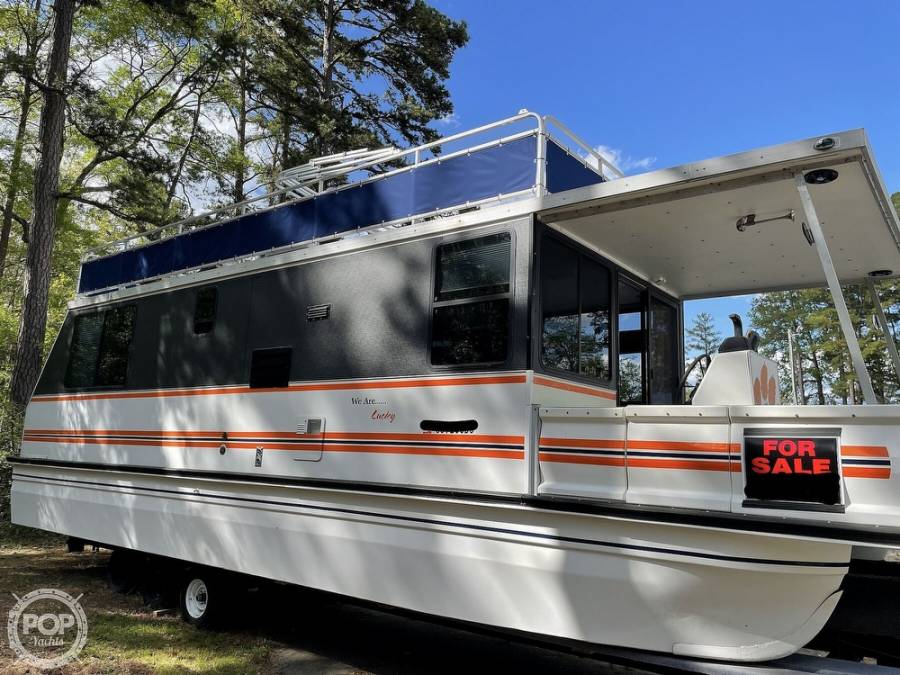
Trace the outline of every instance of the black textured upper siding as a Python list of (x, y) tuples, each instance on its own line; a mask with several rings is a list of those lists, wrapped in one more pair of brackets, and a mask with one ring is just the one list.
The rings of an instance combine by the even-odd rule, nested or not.
[[(502, 370), (527, 368), (527, 338), (528, 278), (532, 232), (530, 217), (505, 226), (390, 245), (209, 284), (130, 299), (121, 304), (136, 303), (137, 311), (125, 389), (141, 389), (239, 384), (248, 383), (251, 351), (268, 347), (293, 347), (292, 381), (418, 375), (448, 371), (430, 364), (430, 323), (435, 247), (445, 241), (507, 229), (513, 232), (514, 289), (508, 362), (494, 367)], [(65, 393), (64, 380), (75, 315), (98, 310), (87, 308), (69, 313), (36, 388), (35, 394)], [(210, 285), (218, 288), (218, 303), (215, 327), (210, 333), (194, 335), (193, 322), (197, 291)], [(307, 305), (332, 304), (329, 319), (322, 321), (306, 321)]]

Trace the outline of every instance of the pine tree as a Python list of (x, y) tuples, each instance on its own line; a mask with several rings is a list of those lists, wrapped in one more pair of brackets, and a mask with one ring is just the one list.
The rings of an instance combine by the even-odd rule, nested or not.
[[(707, 354), (712, 355), (716, 353), (722, 340), (721, 334), (715, 327), (714, 318), (708, 312), (701, 312), (695, 316), (692, 326), (686, 330), (687, 341), (686, 346), (692, 357)], [(704, 361), (698, 365), (699, 371), (696, 376), (696, 383), (700, 381), (705, 374)]]

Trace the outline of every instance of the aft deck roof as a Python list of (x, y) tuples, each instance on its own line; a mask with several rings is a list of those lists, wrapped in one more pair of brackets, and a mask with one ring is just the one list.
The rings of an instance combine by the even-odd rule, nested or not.
[[(808, 186), (841, 282), (858, 282), (875, 270), (890, 270), (892, 276), (900, 276), (900, 224), (879, 174), (864, 131), (852, 130), (650, 172), (547, 197), (549, 208), (538, 214), (544, 222), (603, 252), (626, 267), (684, 299), (727, 295), (791, 288), (825, 286), (826, 280), (816, 249), (807, 242), (802, 230), (803, 212), (794, 175), (828, 167), (838, 171), (838, 178), (829, 184)], [(793, 210), (794, 218), (758, 224), (740, 232), (736, 226), (738, 219), (754, 213), (757, 220), (784, 215)], [(816, 150), (817, 142), (824, 138), (834, 139), (832, 149)]]

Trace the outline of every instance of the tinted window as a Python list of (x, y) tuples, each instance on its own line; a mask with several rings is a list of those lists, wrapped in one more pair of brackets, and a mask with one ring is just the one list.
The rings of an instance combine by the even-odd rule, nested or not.
[(656, 298), (651, 298), (650, 307), (649, 345), (650, 385), (650, 404), (671, 404), (676, 402), (676, 394), (678, 375), (676, 368), (676, 354), (678, 343), (678, 322), (677, 311), (675, 307)]
[(590, 259), (582, 257), (580, 261), (580, 289), (581, 297), (580, 320), (580, 374), (601, 379), (610, 379), (610, 273), (608, 269)]
[(69, 388), (81, 388), (97, 386), (122, 386), (126, 383), (129, 351), (133, 337), (136, 308), (134, 304), (110, 309), (102, 312), (78, 316), (75, 320), (65, 383)]
[(124, 307), (108, 310), (105, 314), (104, 328), (99, 353), (96, 382), (95, 386), (122, 386), (126, 382), (129, 348), (133, 337), (135, 312), (135, 306), (131, 305)]
[(97, 363), (103, 326), (104, 313), (94, 313), (75, 317), (68, 364), (65, 380), (65, 385), (70, 388), (79, 388), (93, 386), (97, 368)]
[(507, 352), (509, 312), (509, 300), (502, 299), (472, 303), (458, 304), (434, 308), (433, 321), (432, 362), (436, 365), (448, 365), (494, 363), (505, 361)]
[[(437, 249), (432, 330), (431, 360), (434, 365), (447, 366), (499, 363), (505, 362), (507, 358), (511, 299), (511, 235), (507, 231), (496, 234), (439, 245)], [(506, 296), (484, 299), (485, 295)]]
[(257, 349), (252, 352), (250, 380), (249, 387), (254, 388), (282, 388), (288, 386), (289, 381), (292, 353), (292, 348), (271, 348), (269, 349)]
[(435, 300), (448, 300), (509, 292), (510, 263), (511, 249), (509, 232), (504, 232), (488, 236), (445, 244), (438, 247), (438, 255)]
[(194, 317), (194, 325), (193, 330), (195, 334), (204, 334), (210, 332), (213, 328), (215, 323), (217, 304), (217, 288), (205, 288), (199, 290), (197, 294)]
[(645, 316), (645, 305), (646, 291), (626, 280), (620, 278), (618, 289), (618, 390), (619, 403), (624, 404), (644, 403), (644, 362), (646, 321)]
[(542, 361), (547, 367), (605, 380), (610, 379), (610, 325), (611, 273), (606, 267), (553, 238), (547, 237), (543, 240), (541, 255)]
[(549, 367), (574, 372), (578, 372), (578, 343), (577, 336), (579, 315), (578, 306), (578, 253), (553, 239), (547, 238), (544, 242), (541, 265), (542, 275), (542, 348), (544, 364)]

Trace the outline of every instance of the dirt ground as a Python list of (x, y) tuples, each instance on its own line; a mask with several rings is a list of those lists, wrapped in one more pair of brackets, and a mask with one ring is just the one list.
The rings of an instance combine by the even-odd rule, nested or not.
[(88, 641), (78, 660), (54, 673), (61, 675), (121, 673), (129, 675), (178, 674), (364, 675), (368, 673), (410, 675), (476, 673), (565, 673), (575, 675), (638, 672), (589, 658), (500, 636), (466, 630), (462, 627), (355, 603), (330, 594), (280, 586), (262, 590), (227, 627), (216, 631), (202, 631), (187, 625), (174, 615), (157, 616), (144, 605), (140, 596), (114, 593), (107, 580), (108, 551), (69, 554), (60, 540), (17, 541), (8, 537), (0, 543), (0, 675), (37, 674), (17, 661), (6, 640), (5, 619), (17, 596), (39, 588), (57, 588), (77, 597), (86, 612), (89, 628)]

